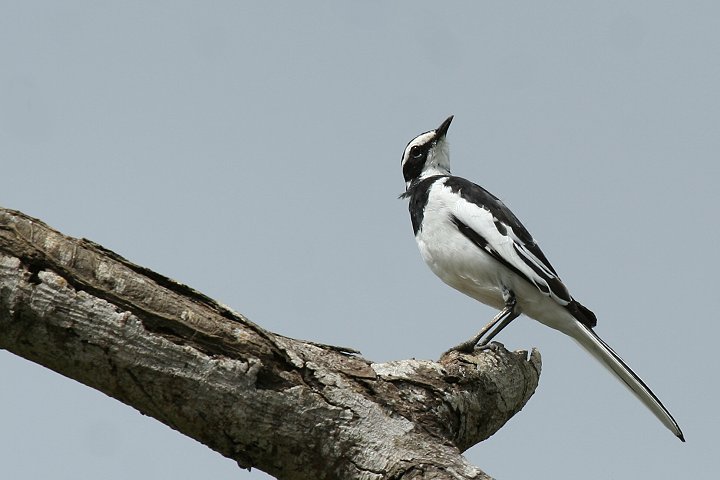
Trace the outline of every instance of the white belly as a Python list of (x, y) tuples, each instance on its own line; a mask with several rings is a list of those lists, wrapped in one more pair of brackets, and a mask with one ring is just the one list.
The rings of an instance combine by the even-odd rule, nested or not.
[(505, 266), (465, 237), (450, 220), (451, 206), (431, 201), (425, 209), (423, 224), (416, 237), (417, 243), (422, 257), (432, 271), (445, 283), (463, 293), (489, 306), (499, 309), (504, 308), (503, 289), (514, 292), (517, 302), (517, 307), (525, 314), (552, 328), (564, 331), (576, 322), (565, 308), (543, 293), (534, 285)]
[(428, 228), (429, 223), (425, 221), (425, 226), (418, 234), (416, 239), (422, 257), (431, 270), (448, 285), (483, 303), (499, 309), (503, 308), (504, 302), (502, 294), (503, 286), (508, 286), (498, 274), (501, 270), (497, 261), (488, 255), (482, 252), (466, 238), (448, 221), (444, 228)]

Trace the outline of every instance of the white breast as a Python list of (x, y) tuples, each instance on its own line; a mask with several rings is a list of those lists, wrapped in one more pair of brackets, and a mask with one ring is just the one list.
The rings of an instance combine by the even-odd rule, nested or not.
[[(442, 180), (435, 183), (430, 189), (428, 201), (425, 207), (422, 225), (416, 236), (416, 240), (422, 257), (433, 272), (448, 285), (469, 296), (489, 306), (499, 309), (504, 308), (503, 287), (515, 292), (519, 308), (527, 315), (553, 328), (563, 330), (569, 322), (574, 322), (567, 311), (547, 296), (542, 294), (535, 286), (508, 268), (472, 242), (460, 232), (452, 221), (452, 215), (460, 209), (466, 209), (473, 206), (446, 187)], [(493, 224), (492, 214), (485, 209), (477, 208), (473, 215), (488, 216), (482, 223)]]
[(504, 267), (487, 253), (481, 250), (463, 235), (452, 222), (451, 216), (458, 207), (458, 203), (465, 201), (445, 187), (443, 181), (438, 181), (431, 187), (423, 218), (422, 226), (415, 237), (422, 257), (433, 272), (447, 284), (481, 302), (499, 309), (503, 307), (502, 288)]

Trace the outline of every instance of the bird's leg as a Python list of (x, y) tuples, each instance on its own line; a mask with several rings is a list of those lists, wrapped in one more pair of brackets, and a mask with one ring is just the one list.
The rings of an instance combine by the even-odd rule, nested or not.
[[(450, 349), (450, 351), (454, 350), (462, 352), (469, 353), (473, 351), (476, 345), (487, 348), (489, 342), (503, 329), (516, 318), (521, 314), (516, 308), (516, 299), (513, 291), (503, 288), (503, 297), (505, 304), (504, 309), (500, 312), (472, 338)], [(488, 334), (487, 333), (497, 325), (497, 327)]]
[(480, 341), (478, 342), (480, 346), (487, 346), (491, 340), (516, 318), (521, 314), (517, 308), (516, 298), (513, 292), (504, 288), (503, 291), (503, 298), (505, 302), (505, 307), (501, 313), (507, 312), (498, 326)]

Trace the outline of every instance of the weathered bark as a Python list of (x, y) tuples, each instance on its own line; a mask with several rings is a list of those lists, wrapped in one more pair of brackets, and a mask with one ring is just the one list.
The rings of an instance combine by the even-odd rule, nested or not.
[(360, 478), (365, 479), (490, 478), (463, 458), (461, 452), (493, 434), (527, 402), (537, 386), (540, 370), (539, 353), (509, 352), (502, 348), (466, 355), (451, 352), (437, 362), (412, 360), (375, 364), (345, 349), (296, 340), (274, 334), (190, 288), (130, 262), (92, 242), (68, 237), (19, 212), (0, 209), (0, 347), (101, 391), (203, 443), (247, 468), (256, 467), (282, 479)]

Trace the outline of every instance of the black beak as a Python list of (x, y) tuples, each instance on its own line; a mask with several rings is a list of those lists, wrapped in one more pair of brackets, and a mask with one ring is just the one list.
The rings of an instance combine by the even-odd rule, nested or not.
[(452, 114), (450, 117), (449, 117), (435, 130), (436, 134), (436, 139), (439, 139), (438, 140), (442, 138), (446, 135), (450, 125), (454, 117)]

